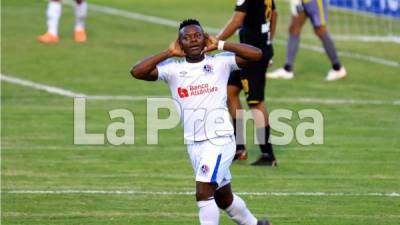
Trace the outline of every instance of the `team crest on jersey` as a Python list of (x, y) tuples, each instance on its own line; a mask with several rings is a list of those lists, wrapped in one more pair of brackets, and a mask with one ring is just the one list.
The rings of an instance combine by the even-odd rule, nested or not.
[(207, 175), (209, 172), (209, 167), (205, 164), (204, 163), (201, 167), (201, 171), (202, 175)]
[(212, 73), (213, 71), (213, 66), (211, 64), (207, 64), (203, 66), (203, 68), (204, 72), (208, 73)]

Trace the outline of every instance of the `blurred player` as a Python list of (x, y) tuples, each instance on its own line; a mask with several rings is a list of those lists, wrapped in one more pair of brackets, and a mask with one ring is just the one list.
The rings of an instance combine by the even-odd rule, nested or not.
[(291, 0), (292, 20), (289, 29), (289, 37), (286, 55), (286, 62), (283, 68), (277, 70), (271, 73), (267, 73), (267, 78), (276, 79), (291, 79), (294, 77), (293, 66), (298, 49), (301, 29), (306, 19), (309, 17), (313, 26), (315, 34), (319, 37), (328, 56), (332, 64), (332, 68), (328, 73), (325, 79), (328, 81), (333, 81), (346, 77), (346, 70), (341, 64), (336, 51), (335, 45), (327, 29), (328, 12), (327, 7), (327, 0)]
[[(260, 50), (249, 45), (233, 43), (225, 43), (205, 33), (197, 20), (184, 20), (179, 27), (179, 39), (170, 44), (167, 50), (142, 60), (133, 67), (130, 72), (135, 78), (149, 81), (162, 80), (169, 85), (172, 96), (177, 103), (184, 129), (184, 135), (196, 179), (196, 198), (199, 209), (199, 219), (201, 225), (219, 225), (219, 208), (223, 209), (237, 224), (248, 225), (270, 225), (269, 221), (258, 221), (248, 209), (240, 197), (232, 193), (230, 182), (231, 176), (229, 168), (235, 153), (235, 141), (226, 102), (227, 94), (227, 84), (230, 72), (251, 62), (261, 60), (262, 54)], [(204, 53), (218, 49), (229, 51), (212, 56), (205, 55)], [(177, 60), (169, 59), (172, 57), (185, 57)]]
[[(46, 33), (38, 37), (38, 40), (42, 43), (59, 43), (58, 29), (60, 16), (61, 16), (62, 8), (61, 0), (50, 0), (48, 4), (47, 13), (47, 27), (48, 29)], [(87, 2), (84, 0), (76, 0), (75, 11), (75, 25), (74, 32), (75, 30), (74, 38), (77, 43), (81, 43), (86, 42), (87, 38), (85, 30), (85, 20), (87, 13)]]
[(241, 109), (239, 95), (242, 88), (247, 96), (247, 103), (250, 109), (256, 110), (258, 112), (262, 112), (262, 116), (253, 112), (255, 123), (257, 129), (256, 133), (260, 143), (261, 157), (251, 165), (277, 166), (277, 161), (273, 152), (273, 146), (269, 143), (270, 129), (267, 110), (264, 103), (265, 75), (268, 65), (273, 55), (272, 38), (275, 32), (277, 16), (274, 0), (238, 0), (233, 15), (224, 28), (217, 36), (218, 39), (225, 40), (231, 36), (236, 30), (240, 28), (240, 42), (252, 45), (262, 49), (263, 53), (263, 59), (259, 62), (232, 73), (229, 79), (228, 86), (228, 103), (231, 116), (232, 116), (235, 128), (235, 134), (238, 142), (236, 158), (240, 160), (247, 160), (247, 152), (244, 145), (244, 138), (240, 130), (244, 125), (242, 122), (242, 115), (236, 113)]

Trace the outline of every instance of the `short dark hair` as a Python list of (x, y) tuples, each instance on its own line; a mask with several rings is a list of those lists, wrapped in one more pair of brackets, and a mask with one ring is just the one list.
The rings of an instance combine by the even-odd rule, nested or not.
[(181, 22), (179, 27), (179, 31), (183, 28), (190, 25), (197, 25), (201, 27), (201, 25), (199, 21), (195, 19), (187, 19)]

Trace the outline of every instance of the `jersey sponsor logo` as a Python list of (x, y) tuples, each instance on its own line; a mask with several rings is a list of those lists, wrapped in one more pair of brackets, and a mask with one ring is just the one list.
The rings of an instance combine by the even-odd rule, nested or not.
[(237, 0), (237, 6), (241, 6), (245, 1), (246, 0)]
[(185, 88), (178, 87), (177, 91), (180, 98), (184, 98), (189, 97), (189, 94), (187, 89)]
[(203, 69), (205, 73), (212, 73), (213, 71), (213, 66), (211, 64), (207, 64), (203, 66)]
[(209, 84), (205, 83), (204, 84), (194, 85), (189, 86), (190, 94), (191, 96), (195, 96), (205, 94), (213, 93), (218, 91), (218, 87), (216, 86), (211, 87)]
[(177, 92), (180, 98), (185, 98), (191, 96), (196, 96), (200, 95), (213, 93), (218, 91), (218, 87), (216, 86), (210, 86), (209, 84), (205, 83), (204, 84), (194, 85), (190, 85), (190, 86), (185, 88), (181, 87), (179, 87), (177, 88)]
[(209, 172), (209, 167), (205, 164), (203, 164), (200, 169), (201, 174), (206, 176)]

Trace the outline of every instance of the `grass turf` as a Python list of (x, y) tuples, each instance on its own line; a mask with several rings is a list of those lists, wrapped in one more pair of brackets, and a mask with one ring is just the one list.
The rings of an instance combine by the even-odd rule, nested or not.
[[(161, 132), (160, 145), (150, 146), (145, 144), (146, 132), (145, 101), (88, 101), (87, 106), (87, 124), (89, 132), (104, 133), (110, 120), (107, 114), (110, 109), (127, 108), (135, 114), (136, 144), (127, 146), (85, 146), (73, 144), (73, 100), (66, 98), (2, 82), (2, 154), (2, 223), (7, 224), (189, 224), (197, 221), (197, 209), (193, 196), (140, 194), (136, 195), (70, 194), (44, 195), (7, 193), (11, 190), (130, 190), (158, 192), (169, 191), (194, 191), (194, 182), (190, 164), (183, 144), (180, 128)], [(259, 217), (269, 216), (275, 224), (334, 225), (361, 224), (397, 224), (399, 219), (400, 199), (396, 197), (362, 196), (367, 193), (388, 193), (400, 191), (399, 159), (400, 151), (399, 106), (390, 104), (376, 105), (346, 105), (291, 103), (268, 100), (277, 97), (304, 97), (394, 101), (400, 99), (398, 89), (399, 69), (346, 57), (341, 58), (349, 71), (349, 78), (335, 83), (323, 83), (323, 76), (329, 66), (324, 54), (302, 49), (299, 53), (295, 72), (299, 74), (294, 81), (268, 81), (267, 101), (270, 110), (281, 108), (296, 110), (315, 108), (323, 113), (325, 125), (325, 145), (302, 146), (294, 142), (276, 150), (280, 165), (274, 169), (249, 167), (244, 163), (235, 163), (232, 167), (234, 190), (240, 192), (316, 192), (361, 194), (361, 196), (243, 196), (251, 210)], [(126, 71), (136, 60), (165, 48), (176, 35), (175, 29), (90, 11), (88, 19), (89, 42), (83, 45), (76, 45), (72, 39), (73, 10), (64, 6), (60, 32), (62, 40), (60, 44), (50, 46), (38, 44), (35, 39), (44, 29), (44, 11), (47, 1), (6, 0), (2, 3), (2, 73), (92, 95), (130, 95), (135, 96), (168, 95), (168, 90), (163, 83), (148, 83), (131, 79)], [(232, 3), (221, 1), (191, 2), (185, 1), (151, 1), (141, 2), (92, 0), (92, 3), (178, 20), (195, 15), (207, 26), (222, 27), (232, 12)], [(399, 45), (337, 42), (339, 49), (398, 61)], [(282, 63), (284, 59), (284, 46), (277, 45), (275, 63)], [(257, 147), (249, 143), (251, 161), (259, 155)], [(224, 215), (220, 224), (233, 224)], [(310, 39), (305, 43), (319, 45), (318, 41)], [(208, 4), (210, 10), (198, 10)], [(294, 118), (291, 125), (300, 121)]]

